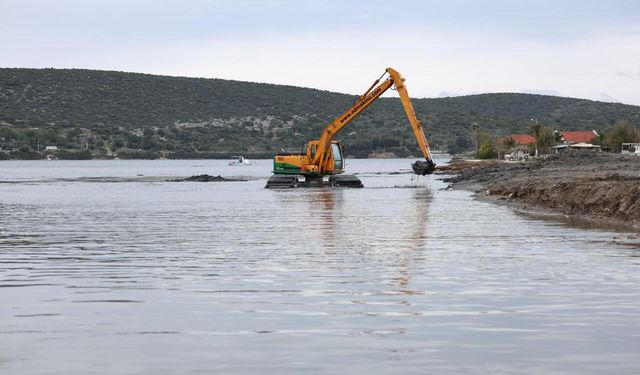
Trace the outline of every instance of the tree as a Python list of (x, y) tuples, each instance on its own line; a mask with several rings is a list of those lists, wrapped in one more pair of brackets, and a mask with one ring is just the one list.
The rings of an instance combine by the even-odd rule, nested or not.
[(530, 125), (529, 127), (529, 131), (531, 135), (535, 138), (535, 155), (537, 158), (538, 154), (538, 139), (540, 135), (542, 126), (538, 123), (537, 119), (536, 119), (535, 123)]
[(456, 136), (455, 140), (455, 144), (462, 149), (467, 149), (470, 145), (471, 141), (470, 143), (469, 139), (463, 136)]
[(547, 151), (544, 153), (550, 153), (550, 149), (553, 145), (555, 141), (555, 134), (554, 130), (550, 127), (544, 126), (538, 123), (536, 119), (535, 123), (531, 124), (529, 128), (529, 132), (535, 139), (534, 148), (535, 146), (535, 156), (539, 155), (540, 150)]
[(481, 144), (478, 154), (478, 158), (483, 159), (492, 159), (497, 157), (497, 153), (494, 147), (493, 148), (493, 144), (489, 139)]
[(609, 128), (605, 133), (603, 141), (603, 146), (611, 150), (619, 153), (623, 142), (624, 143), (635, 143), (640, 141), (640, 136), (637, 130), (627, 122), (620, 122), (615, 125)]
[(121, 138), (123, 137), (118, 137), (114, 139), (112, 144), (112, 148), (115, 150), (119, 149), (125, 146), (125, 141)]
[(11, 129), (9, 128), (0, 128), (0, 138), (3, 138), (7, 140), (13, 140), (17, 138), (17, 133)]
[(480, 141), (479, 137), (480, 133), (480, 126), (477, 122), (473, 122), (471, 127), (474, 133), (475, 145), (475, 152), (477, 156), (479, 153)]
[(512, 137), (507, 137), (509, 138), (504, 139), (502, 143), (503, 147), (506, 149), (510, 149), (516, 146), (516, 142), (515, 141)]
[(500, 142), (498, 142), (495, 148), (498, 155), (500, 157), (504, 156), (504, 154), (509, 153), (516, 145), (516, 144), (515, 140), (511, 137), (507, 137)]
[(541, 130), (539, 139), (537, 139), (539, 149), (543, 150), (543, 153), (547, 154), (551, 153), (551, 148), (555, 142), (555, 133), (552, 127), (543, 126)]
[[(455, 141), (447, 143), (446, 147), (449, 154), (458, 154), (468, 150), (468, 149), (472, 147), (472, 143), (467, 137), (458, 135), (460, 136), (456, 136)], [(431, 142), (432, 146), (434, 145), (433, 139)]]

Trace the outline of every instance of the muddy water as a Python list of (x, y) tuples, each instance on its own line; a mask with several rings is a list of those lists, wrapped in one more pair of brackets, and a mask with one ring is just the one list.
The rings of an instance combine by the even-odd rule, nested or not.
[[(161, 374), (221, 373), (242, 374), (357, 373), (376, 374), (469, 373), (638, 373), (640, 369), (640, 252), (635, 234), (580, 228), (520, 215), (506, 208), (474, 200), (468, 192), (440, 190), (446, 185), (429, 176), (413, 180), (409, 174), (378, 173), (410, 168), (407, 160), (353, 160), (347, 168), (359, 173), (366, 189), (273, 191), (262, 189), (271, 169), (267, 160), (250, 167), (229, 167), (222, 161), (1, 162), (0, 172), (0, 374)], [(159, 176), (185, 176), (202, 173), (252, 177), (249, 181), (216, 183), (157, 182)], [(105, 182), (84, 177), (137, 177)]]

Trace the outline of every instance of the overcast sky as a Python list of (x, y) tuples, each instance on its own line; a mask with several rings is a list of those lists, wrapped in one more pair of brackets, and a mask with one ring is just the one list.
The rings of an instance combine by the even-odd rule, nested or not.
[(492, 92), (527, 92), (586, 98), (640, 105), (640, 0), (473, 1), (469, 0), (397, 1), (309, 1), (267, 0), (263, 1), (145, 0), (0, 0), (0, 67), (24, 67), (85, 68), (287, 84), (355, 94), (360, 93), (390, 65), (406, 76), (410, 94), (414, 97), (434, 97)]

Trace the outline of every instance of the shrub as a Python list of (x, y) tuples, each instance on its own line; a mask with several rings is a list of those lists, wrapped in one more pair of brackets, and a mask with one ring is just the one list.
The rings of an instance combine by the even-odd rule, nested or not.
[(481, 159), (492, 159), (497, 157), (497, 153), (493, 146), (492, 142), (490, 141), (486, 141), (480, 145), (480, 148), (478, 154), (478, 158)]
[(632, 126), (628, 123), (624, 122), (620, 122), (607, 130), (605, 134), (603, 142), (603, 146), (615, 151), (619, 152), (623, 143), (633, 143), (638, 142), (640, 137), (637, 130)]
[(121, 159), (156, 159), (160, 156), (158, 152), (142, 150), (132, 150), (130, 151), (121, 151), (117, 153), (117, 157)]
[(57, 159), (68, 160), (88, 160), (92, 159), (92, 153), (88, 150), (76, 151), (59, 150), (55, 152), (55, 156)]

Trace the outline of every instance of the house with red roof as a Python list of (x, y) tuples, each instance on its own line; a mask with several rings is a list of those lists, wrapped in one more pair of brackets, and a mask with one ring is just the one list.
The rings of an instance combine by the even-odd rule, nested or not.
[(535, 138), (531, 135), (527, 134), (513, 134), (505, 137), (502, 139), (509, 139), (509, 138), (513, 140), (516, 146), (519, 145), (528, 145), (535, 142)]
[(530, 145), (535, 143), (535, 138), (528, 134), (513, 134), (502, 137), (499, 141), (506, 145), (508, 140), (513, 140), (513, 147), (511, 147), (510, 152), (504, 155), (506, 160), (525, 160), (529, 158), (529, 149)]
[(589, 130), (585, 131), (561, 131), (560, 133), (565, 144), (574, 144), (582, 142), (587, 143), (591, 143), (595, 139), (599, 137), (598, 133), (594, 130)]

